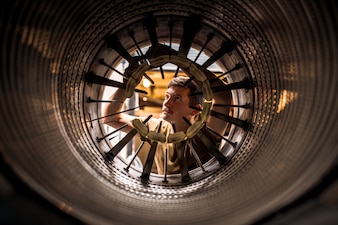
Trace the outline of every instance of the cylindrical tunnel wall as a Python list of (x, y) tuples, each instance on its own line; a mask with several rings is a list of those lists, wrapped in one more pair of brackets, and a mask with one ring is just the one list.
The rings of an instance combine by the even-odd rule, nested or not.
[[(288, 204), (319, 182), (334, 164), (338, 156), (337, 141), (337, 106), (335, 96), (337, 85), (337, 8), (335, 3), (310, 1), (231, 1), (67, 1), (18, 1), (2, 3), (1, 12), (1, 151), (19, 176), (36, 191), (68, 213), (90, 224), (225, 224), (249, 224)], [(192, 13), (201, 14), (203, 23), (223, 35), (239, 42), (238, 52), (247, 66), (250, 76), (256, 83), (252, 127), (238, 152), (230, 164), (207, 178), (192, 184), (175, 187), (167, 187), (155, 185), (145, 186), (115, 169), (106, 168), (83, 122), (83, 74), (89, 70), (97, 54), (104, 45), (102, 40), (105, 35), (130, 29), (130, 25), (142, 19), (148, 12), (156, 16), (171, 15), (185, 17)], [(220, 42), (211, 42), (208, 51), (216, 51)], [(149, 43), (149, 37), (142, 35), (137, 38), (140, 43)], [(202, 37), (197, 35), (194, 45), (201, 48)], [(164, 36), (167, 31), (159, 30), (159, 37)], [(132, 44), (126, 40), (124, 44), (131, 49)]]

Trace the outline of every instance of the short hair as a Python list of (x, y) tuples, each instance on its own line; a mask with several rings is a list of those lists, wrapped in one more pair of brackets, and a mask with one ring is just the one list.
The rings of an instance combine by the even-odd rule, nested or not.
[(188, 77), (183, 76), (179, 76), (174, 78), (168, 83), (168, 88), (175, 86), (186, 87), (190, 89), (189, 98), (189, 104), (194, 106), (198, 104), (203, 104), (203, 94), (200, 87), (199, 86), (196, 82)]

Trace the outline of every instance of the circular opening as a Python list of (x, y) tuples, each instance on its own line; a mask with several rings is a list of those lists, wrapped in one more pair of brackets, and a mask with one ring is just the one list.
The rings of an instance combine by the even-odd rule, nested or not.
[[(244, 140), (248, 131), (253, 111), (253, 87), (251, 79), (243, 61), (236, 50), (236, 43), (224, 37), (221, 45), (213, 52), (205, 51), (208, 40), (216, 34), (206, 29), (203, 33), (210, 32), (205, 37), (204, 45), (200, 46), (196, 45), (182, 51), (183, 45), (177, 40), (170, 42), (169, 37), (162, 37), (164, 44), (156, 43), (149, 44), (137, 42), (130, 29), (128, 33), (134, 42), (127, 49), (118, 38), (125, 30), (106, 36), (104, 46), (97, 55), (96, 59), (86, 76), (87, 83), (84, 87), (84, 93), (90, 93), (83, 99), (90, 99), (90, 103), (85, 111), (85, 116), (90, 134), (104, 161), (128, 176), (143, 181), (164, 185), (179, 185), (195, 182), (205, 178), (229, 164)], [(189, 78), (187, 82), (196, 82), (200, 89), (204, 102), (199, 109), (198, 115), (185, 131), (176, 132), (174, 126), (167, 125), (172, 131), (167, 134), (163, 134), (143, 123), (141, 119), (132, 125), (139, 133), (134, 135), (124, 132), (126, 123), (118, 127), (112, 127), (103, 123), (101, 119), (106, 118), (106, 123), (112, 122), (108, 117), (115, 116), (121, 112), (145, 120), (146, 116), (160, 117), (166, 90), (171, 79), (182, 76)], [(191, 163), (186, 167), (181, 163), (174, 172), (167, 169), (170, 162), (169, 157), (178, 153), (173, 147), (175, 153), (171, 154), (167, 148), (160, 161), (156, 158), (159, 150), (155, 151), (153, 158), (149, 156), (154, 142), (165, 147), (179, 143), (184, 143), (184, 157), (189, 154)], [(120, 111), (107, 115), (103, 114), (107, 105), (124, 103)], [(119, 87), (127, 91), (126, 100), (114, 99), (112, 102), (111, 97)], [(223, 124), (222, 133), (207, 124), (211, 119)], [(223, 104), (215, 103), (214, 95), (223, 100)], [(214, 145), (209, 137), (217, 138), (218, 144)], [(194, 146), (189, 142), (196, 138), (199, 142), (193, 142)]]

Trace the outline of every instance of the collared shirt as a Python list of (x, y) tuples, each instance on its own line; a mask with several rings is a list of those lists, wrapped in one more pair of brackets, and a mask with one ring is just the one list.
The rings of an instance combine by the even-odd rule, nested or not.
[[(181, 159), (179, 158), (174, 143), (166, 143), (158, 142), (158, 143), (155, 155), (155, 162), (158, 174), (165, 174), (165, 166), (166, 168), (166, 173), (171, 174), (180, 173), (180, 160), (184, 160), (187, 165), (188, 169), (196, 168), (197, 164), (196, 165), (196, 160), (193, 155), (191, 151), (195, 151), (202, 163), (203, 163), (210, 159), (211, 157), (206, 150), (206, 149), (202, 147), (204, 145), (198, 139), (193, 138), (186, 141), (191, 143), (191, 146), (194, 146), (194, 150), (190, 149), (187, 144), (187, 147), (182, 150), (184, 151), (181, 155), (184, 157)], [(146, 124), (150, 132), (151, 131), (159, 131), (159, 125), (161, 124), (160, 134), (161, 133), (167, 137), (174, 132), (171, 124), (163, 119), (157, 118), (151, 118)], [(210, 138), (214, 139), (211, 134)], [(217, 142), (215, 139), (213, 143)]]

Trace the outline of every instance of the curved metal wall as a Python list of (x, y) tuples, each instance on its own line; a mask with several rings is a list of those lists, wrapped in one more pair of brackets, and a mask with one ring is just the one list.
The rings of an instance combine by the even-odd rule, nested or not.
[[(1, 151), (21, 178), (35, 190), (64, 211), (90, 224), (191, 224), (249, 224), (290, 203), (319, 182), (323, 176), (333, 167), (338, 155), (337, 142), (337, 106), (335, 96), (337, 85), (337, 6), (334, 2), (294, 1), (188, 1), (181, 1), (50, 1), (22, 1), (2, 3), (1, 36)], [(123, 40), (123, 32), (131, 28), (141, 29), (132, 24), (143, 19), (146, 13), (152, 13), (158, 17), (171, 15), (185, 18), (191, 13), (201, 14), (204, 25), (224, 36), (240, 42), (237, 51), (247, 66), (250, 76), (256, 82), (252, 128), (231, 163), (205, 179), (190, 184), (172, 187), (157, 185), (145, 186), (115, 168), (106, 167), (83, 121), (84, 84), (83, 75), (93, 66), (96, 56), (104, 47), (103, 38), (106, 34), (120, 32)], [(208, 51), (212, 52), (218, 49), (219, 41), (210, 42)], [(149, 36), (139, 34), (138, 41), (145, 44), (149, 43)], [(201, 47), (202, 36), (197, 35), (194, 46)], [(110, 55), (113, 61), (119, 57), (104, 49), (103, 54)], [(126, 39), (123, 44), (130, 50), (135, 46)], [(159, 29), (159, 37), (167, 37), (166, 29)], [(182, 29), (178, 29), (175, 37), (179, 40)]]

